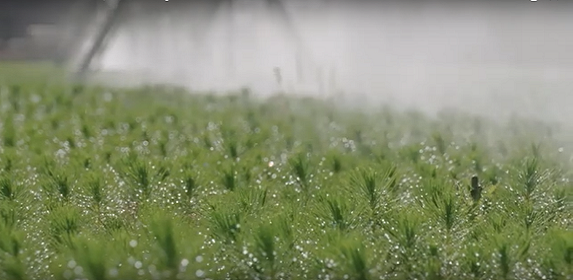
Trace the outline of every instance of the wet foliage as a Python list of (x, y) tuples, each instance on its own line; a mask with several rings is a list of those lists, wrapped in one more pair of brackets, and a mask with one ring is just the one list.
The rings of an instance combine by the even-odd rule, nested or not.
[(432, 118), (414, 111), (402, 111), (386, 107), (364, 110), (350, 109), (333, 100), (278, 96), (255, 98), (245, 91), (222, 96), (206, 93), (191, 94), (179, 89), (152, 87), (121, 89), (87, 86), (13, 84), (0, 87), (0, 279), (444, 279), (573, 279), (573, 215), (570, 152), (556, 137), (560, 129), (541, 123), (516, 119), (496, 122), (447, 110)]

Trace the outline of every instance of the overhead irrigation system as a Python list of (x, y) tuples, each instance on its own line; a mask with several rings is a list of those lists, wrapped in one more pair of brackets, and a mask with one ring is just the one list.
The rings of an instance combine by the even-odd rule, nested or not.
[[(227, 70), (229, 75), (233, 75), (234, 69), (233, 60), (233, 19), (235, 5), (239, 4), (239, 0), (167, 1), (107, 0), (104, 5), (99, 8), (97, 18), (88, 37), (83, 39), (83, 47), (79, 48), (68, 60), (68, 65), (79, 79), (96, 68), (95, 66), (109, 47), (110, 43), (118, 34), (118, 29), (124, 28), (128, 25), (130, 20), (143, 17), (144, 19), (154, 13), (162, 13), (168, 17), (175, 10), (196, 8), (201, 5), (208, 15), (203, 15), (208, 23), (206, 28), (202, 25), (199, 36), (195, 36), (192, 40), (199, 41), (204, 39), (210, 31), (210, 25), (214, 24), (215, 14), (223, 11), (227, 22), (228, 42)], [(265, 9), (282, 28), (282, 33), (294, 46), (294, 61), (297, 83), (305, 82), (305, 69), (318, 69), (310, 53), (286, 8), (282, 0), (260, 0), (258, 4), (263, 4)], [(280, 69), (269, 69), (270, 74), (274, 71), (276, 75), (280, 76)], [(157, 38), (155, 39), (177, 41), (177, 37), (169, 38)], [(241, 5), (246, 5), (257, 1), (242, 1)], [(134, 50), (140, 46), (136, 42), (132, 42)], [(125, 28), (131, 34), (132, 29)], [(133, 39), (138, 35), (129, 35)], [(174, 8), (177, 4), (182, 7)], [(279, 83), (281, 77), (277, 77)]]

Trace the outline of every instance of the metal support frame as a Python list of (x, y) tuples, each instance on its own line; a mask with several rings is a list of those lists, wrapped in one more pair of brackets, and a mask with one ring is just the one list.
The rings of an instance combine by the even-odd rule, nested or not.
[[(129, 0), (116, 0), (114, 4), (107, 8), (104, 19), (98, 27), (93, 40), (86, 53), (80, 56), (79, 63), (76, 72), (80, 78), (84, 76), (86, 72), (90, 69), (96, 56), (104, 52), (107, 43), (112, 35), (113, 31), (119, 27), (122, 13), (127, 5), (129, 4)], [(287, 34), (295, 42), (296, 48), (296, 66), (297, 78), (300, 83), (303, 79), (302, 60), (308, 58), (303, 42), (296, 29), (282, 1), (283, 0), (265, 0), (268, 8), (279, 18)], [(233, 21), (233, 0), (223, 0), (219, 2), (219, 7), (228, 8), (228, 28), (228, 32), (232, 33)], [(230, 48), (228, 57), (231, 68), (229, 70), (234, 74), (234, 58), (232, 52), (232, 46), (234, 38), (230, 33), (228, 44)]]
[(105, 16), (102, 24), (101, 24), (96, 32), (95, 37), (86, 54), (80, 58), (78, 69), (79, 78), (83, 78), (83, 76), (87, 71), (90, 67), (93, 61), (97, 54), (102, 53), (105, 48), (105, 46), (108, 41), (113, 29), (117, 28), (117, 24), (120, 19), (121, 13), (127, 4), (129, 0), (116, 0), (115, 3), (110, 2), (109, 6), (106, 9)]

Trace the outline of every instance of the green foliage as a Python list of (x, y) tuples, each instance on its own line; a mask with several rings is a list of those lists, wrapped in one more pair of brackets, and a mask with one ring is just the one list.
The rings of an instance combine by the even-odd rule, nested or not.
[(146, 87), (125, 89), (45, 83), (0, 84), (0, 279), (411, 279), (564, 279), (573, 274), (573, 210), (569, 152), (570, 147), (539, 132), (540, 125), (513, 118), (506, 125), (459, 113), (441, 113), (434, 119), (414, 111), (402, 112), (386, 106), (378, 110), (353, 110), (333, 101), (277, 96), (259, 99), (244, 91), (223, 96), (187, 92), (169, 87)]

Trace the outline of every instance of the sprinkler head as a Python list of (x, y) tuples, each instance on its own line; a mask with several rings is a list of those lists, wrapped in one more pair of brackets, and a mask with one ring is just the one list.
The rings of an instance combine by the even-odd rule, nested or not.
[(470, 191), (473, 200), (476, 202), (481, 198), (482, 188), (479, 184), (479, 180), (477, 176), (473, 176), (471, 179), (471, 193)]

